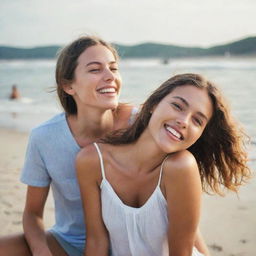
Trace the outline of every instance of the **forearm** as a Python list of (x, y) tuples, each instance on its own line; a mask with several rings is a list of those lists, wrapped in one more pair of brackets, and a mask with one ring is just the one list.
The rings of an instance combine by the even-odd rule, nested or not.
[(41, 216), (38, 216), (32, 213), (30, 213), (24, 212), (23, 217), (23, 227), (25, 236), (28, 243), (31, 251), (33, 255), (51, 255), (50, 249), (49, 248), (47, 244), (46, 235), (43, 223), (43, 220)]
[(195, 244), (195, 248), (196, 247), (198, 251), (204, 254), (204, 256), (210, 256), (210, 254), (207, 246), (199, 229), (199, 227), (196, 234)]
[(108, 256), (109, 254), (109, 245), (108, 241), (103, 239), (104, 240), (98, 239), (93, 239), (87, 238), (86, 243), (85, 251), (84, 255), (87, 256)]
[(191, 256), (193, 251), (194, 244), (196, 237), (196, 227), (194, 230), (188, 227), (186, 227), (182, 228), (173, 226), (173, 227), (169, 229), (168, 235), (169, 253), (170, 256)]
[(169, 242), (169, 256), (190, 256), (192, 255), (193, 247), (193, 242), (190, 243), (182, 241), (181, 242), (175, 241), (177, 242)]

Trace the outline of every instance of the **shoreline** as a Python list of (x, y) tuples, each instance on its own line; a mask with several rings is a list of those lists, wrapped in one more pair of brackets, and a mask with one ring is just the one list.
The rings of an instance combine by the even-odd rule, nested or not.
[[(199, 59), (197, 60), (204, 59), (208, 59), (215, 60), (213, 59), (232, 60), (249, 60), (247, 59), (255, 60), (256, 58), (256, 54), (233, 54), (227, 55), (221, 54), (215, 55), (208, 55), (180, 56), (171, 56), (166, 58), (171, 59), (176, 59), (174, 60), (185, 59)], [(0, 58), (0, 62), (24, 61), (51, 61), (56, 62), (56, 58), (54, 57), (45, 58), (41, 57), (37, 57), (33, 58)], [(152, 59), (150, 60), (164, 59), (164, 56), (142, 56), (144, 57), (138, 56), (127, 56), (122, 58), (121, 60), (125, 61), (128, 60), (147, 60)]]
[[(256, 249), (255, 245), (256, 241), (256, 199), (255, 195), (256, 187), (256, 180), (255, 175), (246, 186), (241, 187), (239, 194), (229, 193), (224, 197), (218, 196), (203, 195), (202, 211), (200, 225), (201, 230), (212, 255), (210, 256), (252, 256), (256, 255)], [(14, 129), (0, 128), (1, 145), (0, 150), (0, 221), (1, 228), (0, 236), (5, 235), (22, 232), (22, 212), (24, 207), (26, 191), (26, 186), (19, 181), (20, 174), (24, 160), (29, 132), (20, 132)], [(51, 192), (46, 204), (44, 220), (47, 229), (54, 223), (54, 212)], [(255, 169), (256, 165), (255, 160), (249, 164)]]

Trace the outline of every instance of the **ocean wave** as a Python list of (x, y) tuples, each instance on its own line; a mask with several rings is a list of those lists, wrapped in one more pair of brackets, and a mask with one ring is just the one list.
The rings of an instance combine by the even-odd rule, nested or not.
[(0, 70), (4, 70), (10, 68), (20, 69), (24, 69), (24, 67), (28, 68), (32, 68), (41, 67), (39, 68), (45, 67), (54, 68), (56, 64), (56, 60), (48, 59), (37, 59), (35, 60), (0, 60)]
[(163, 59), (126, 59), (122, 60), (120, 64), (121, 68), (125, 68), (126, 67), (130, 68), (137, 67), (167, 67), (173, 69), (189, 68), (210, 69), (247, 69), (252, 70), (256, 69), (256, 59), (231, 59), (227, 58), (213, 59), (208, 58), (206, 59), (198, 59), (190, 58), (192, 59), (187, 59), (181, 58), (183, 59), (169, 59), (167, 64), (163, 64)]
[(45, 113), (50, 114), (54, 114), (60, 112), (60, 108), (57, 104), (49, 102), (47, 104), (45, 101), (41, 100), (36, 100), (29, 98), (24, 97), (18, 100), (13, 101), (5, 99), (1, 100), (0, 101), (0, 112), (5, 113), (17, 113), (38, 114)]

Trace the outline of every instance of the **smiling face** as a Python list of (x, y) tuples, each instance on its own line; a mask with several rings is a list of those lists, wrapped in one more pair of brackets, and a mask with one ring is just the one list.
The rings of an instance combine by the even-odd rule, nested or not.
[(150, 120), (148, 126), (149, 131), (161, 150), (167, 153), (175, 152), (189, 148), (200, 137), (212, 115), (213, 109), (211, 101), (206, 90), (189, 85), (176, 87), (173, 91), (163, 98), (160, 102), (154, 109)]
[(118, 69), (118, 65), (114, 55), (108, 48), (102, 45), (96, 45), (88, 48), (79, 56), (77, 66), (75, 70), (74, 80), (72, 83), (67, 85), (64, 89), (67, 94), (72, 95), (77, 105), (78, 110), (86, 106), (91, 107), (103, 109), (113, 109), (117, 107), (118, 103), (118, 98), (120, 90), (121, 82), (120, 75)]

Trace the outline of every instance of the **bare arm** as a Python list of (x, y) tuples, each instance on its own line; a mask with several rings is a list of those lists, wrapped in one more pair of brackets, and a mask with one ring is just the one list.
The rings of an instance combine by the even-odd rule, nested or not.
[(210, 253), (207, 246), (199, 229), (200, 228), (198, 228), (196, 236), (195, 245), (195, 246), (199, 252), (203, 253), (204, 255), (205, 256), (210, 256)]
[(27, 241), (30, 247), (32, 254), (35, 255), (52, 256), (46, 240), (46, 236), (43, 223), (43, 213), (45, 204), (49, 191), (49, 187), (36, 187), (28, 186), (27, 192), (26, 203), (23, 215), (23, 223), (24, 233)]
[(101, 178), (99, 160), (93, 144), (81, 150), (76, 159), (77, 175), (81, 193), (82, 201), (84, 209), (85, 222), (86, 226), (86, 237), (85, 256), (107, 256), (109, 248), (109, 242), (108, 233), (106, 229), (102, 218), (101, 209), (101, 203), (100, 186)]
[(164, 174), (165, 177), (164, 182), (168, 207), (168, 214), (169, 224), (168, 231), (169, 255), (176, 256), (191, 256), (193, 248), (195, 242), (200, 213), (201, 193), (201, 183), (197, 165), (193, 156), (188, 151), (183, 151), (171, 156), (166, 162)]

